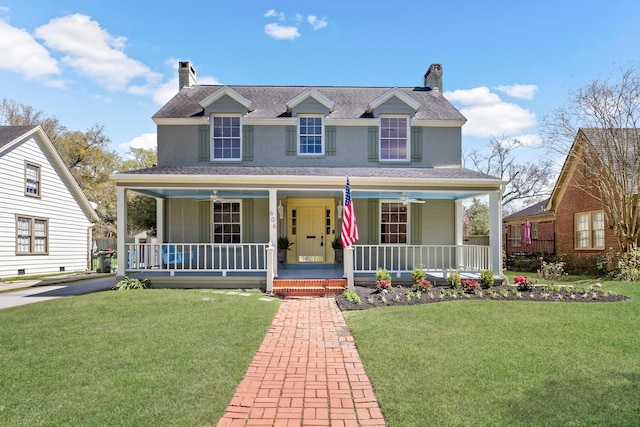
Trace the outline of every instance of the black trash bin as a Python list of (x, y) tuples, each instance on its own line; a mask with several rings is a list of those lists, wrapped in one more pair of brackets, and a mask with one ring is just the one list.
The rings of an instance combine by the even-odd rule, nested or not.
[(113, 255), (113, 251), (100, 251), (97, 255), (97, 267), (96, 272), (101, 273), (111, 273), (111, 259)]

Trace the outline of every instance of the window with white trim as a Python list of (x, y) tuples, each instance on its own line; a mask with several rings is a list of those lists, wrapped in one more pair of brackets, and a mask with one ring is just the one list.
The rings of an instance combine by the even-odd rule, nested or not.
[(213, 237), (213, 243), (222, 243), (226, 244), (235, 243), (241, 243), (241, 215), (240, 202), (234, 201), (221, 201), (213, 204), (213, 225), (212, 229)]
[(41, 175), (40, 166), (30, 163), (25, 163), (25, 195), (40, 197)]
[(410, 122), (409, 117), (395, 116), (382, 116), (380, 119), (380, 161), (404, 161), (409, 160), (410, 128)]
[(211, 119), (211, 133), (212, 137), (211, 144), (211, 160), (241, 160), (241, 148), (242, 144), (241, 137), (241, 116), (236, 116), (214, 115)]
[(322, 116), (298, 116), (298, 155), (320, 155), (324, 154), (324, 125)]
[(380, 221), (381, 227), (380, 242), (383, 244), (404, 244), (408, 243), (408, 226), (409, 222), (407, 205), (406, 205), (401, 202), (381, 202), (380, 207)]
[(511, 242), (513, 247), (517, 247), (521, 246), (522, 240), (522, 226), (519, 224), (511, 224)]
[(604, 215), (603, 211), (595, 211), (575, 214), (575, 239), (574, 246), (578, 249), (601, 249), (605, 247), (604, 224)]
[(24, 216), (16, 216), (16, 254), (46, 254), (48, 251), (48, 220), (44, 219)]

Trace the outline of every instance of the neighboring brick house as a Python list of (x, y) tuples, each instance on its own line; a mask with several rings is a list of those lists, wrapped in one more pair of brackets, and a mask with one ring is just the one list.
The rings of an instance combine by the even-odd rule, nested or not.
[(608, 226), (598, 191), (591, 177), (596, 167), (585, 167), (589, 162), (582, 161), (581, 141), (589, 141), (597, 146), (595, 129), (584, 128), (579, 130), (558, 178), (556, 185), (546, 207), (547, 211), (555, 213), (556, 229), (556, 253), (564, 258), (570, 268), (592, 268), (596, 259), (606, 250), (610, 248), (617, 250), (619, 246), (611, 227)]
[[(549, 199), (545, 199), (528, 207), (503, 218), (503, 225), (505, 253), (508, 260), (518, 256), (538, 256), (551, 255), (555, 254), (555, 222), (554, 213), (545, 209)], [(526, 220), (529, 224), (530, 240), (525, 240), (526, 228)]]
[[(118, 277), (131, 270), (157, 274), (152, 280), (201, 281), (267, 285), (295, 269), (313, 270), (314, 278), (335, 275), (333, 241), (340, 235), (344, 206), (345, 185), (348, 174), (359, 231), (359, 240), (344, 252), (344, 276), (352, 282), (355, 276), (371, 278), (380, 266), (396, 275), (409, 274), (421, 264), (433, 274), (446, 275), (450, 269), (472, 272), (490, 268), (497, 276), (501, 269), (501, 179), (462, 167), (462, 127), (467, 119), (443, 96), (441, 65), (433, 63), (417, 87), (198, 85), (195, 71), (189, 62), (179, 62), (180, 92), (153, 116), (158, 136), (158, 166), (114, 175), (118, 200), (118, 254), (128, 254), (128, 262), (118, 263)], [(145, 246), (126, 244), (126, 195), (129, 191), (150, 196), (157, 200), (158, 244)], [(490, 245), (465, 245), (463, 241), (463, 201), (482, 196), (490, 198)], [(277, 269), (273, 247), (282, 236), (295, 244), (285, 253), (290, 269)]]

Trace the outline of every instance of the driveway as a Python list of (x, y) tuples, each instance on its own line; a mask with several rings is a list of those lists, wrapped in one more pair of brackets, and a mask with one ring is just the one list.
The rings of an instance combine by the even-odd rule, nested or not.
[(10, 288), (11, 286), (21, 288), (15, 290), (4, 292), (0, 292), (0, 309), (24, 305), (36, 302), (69, 296), (80, 295), (94, 292), (107, 290), (115, 286), (116, 280), (114, 275), (102, 275), (90, 274), (92, 275), (80, 276), (57, 277), (33, 282), (22, 282), (0, 283), (0, 290)]

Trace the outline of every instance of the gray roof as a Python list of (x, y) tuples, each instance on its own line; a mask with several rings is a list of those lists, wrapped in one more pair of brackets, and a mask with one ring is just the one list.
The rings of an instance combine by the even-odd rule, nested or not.
[(545, 199), (524, 209), (507, 216), (503, 219), (511, 219), (527, 217), (548, 213), (545, 209), (549, 199)]
[[(312, 88), (336, 104), (335, 108), (327, 117), (333, 119), (353, 119), (374, 117), (366, 111), (369, 104), (393, 88), (389, 87), (349, 87), (321, 86)], [(246, 117), (255, 118), (266, 118), (289, 117), (286, 104), (306, 90), (310, 88), (305, 86), (227, 86), (252, 102), (254, 110), (248, 113)], [(191, 87), (185, 87), (156, 113), (152, 118), (185, 118), (203, 116), (204, 110), (198, 103), (226, 86), (219, 85), (196, 85)], [(439, 91), (422, 87), (408, 88), (397, 88), (421, 104), (415, 115), (415, 119), (430, 120), (467, 120)]]
[(0, 126), (0, 149), (17, 138), (35, 128), (38, 125), (28, 125), (24, 126)]
[(245, 166), (161, 166), (124, 172), (118, 175), (126, 174), (137, 175), (141, 174), (158, 175), (202, 175), (225, 176), (243, 175), (260, 176), (324, 176), (333, 177), (349, 175), (351, 177), (377, 177), (400, 178), (433, 179), (457, 179), (462, 180), (475, 179), (498, 180), (497, 178), (465, 168), (405, 168), (383, 167), (267, 167)]

